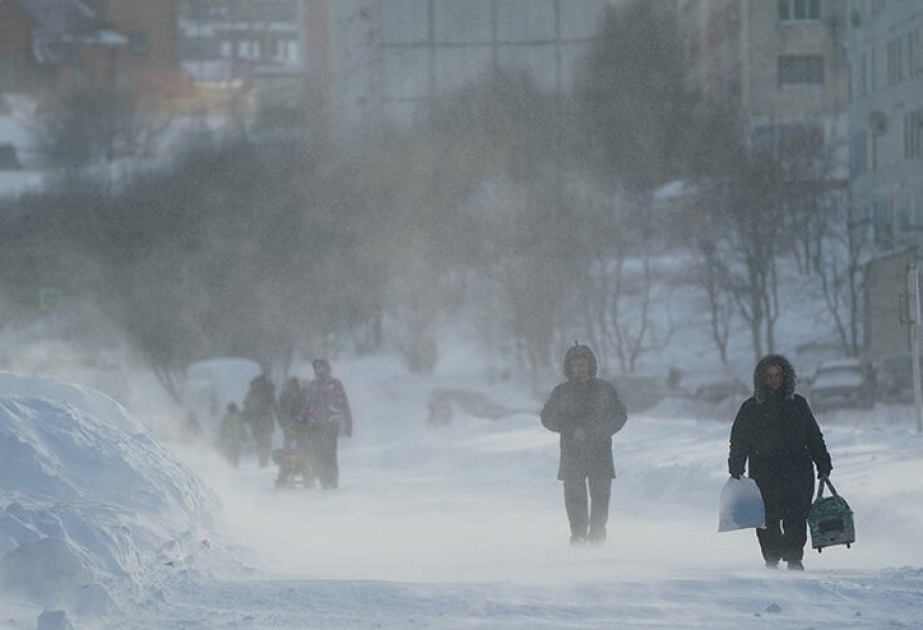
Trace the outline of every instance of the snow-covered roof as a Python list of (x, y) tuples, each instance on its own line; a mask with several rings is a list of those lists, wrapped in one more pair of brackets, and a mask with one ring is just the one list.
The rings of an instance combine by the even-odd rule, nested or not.
[(129, 39), (111, 27), (101, 27), (99, 17), (93, 9), (78, 0), (15, 0), (25, 11), (34, 24), (31, 43), (31, 51), (35, 60), (41, 64), (52, 64), (64, 62), (68, 59), (71, 45), (124, 46), (129, 43)]
[(675, 180), (663, 185), (654, 191), (653, 196), (654, 200), (659, 201), (669, 201), (678, 199), (688, 197), (698, 192), (698, 186), (692, 182), (685, 180)]
[(22, 7), (37, 26), (46, 31), (54, 33), (76, 32), (93, 28), (98, 16), (91, 8), (78, 0), (14, 0)]

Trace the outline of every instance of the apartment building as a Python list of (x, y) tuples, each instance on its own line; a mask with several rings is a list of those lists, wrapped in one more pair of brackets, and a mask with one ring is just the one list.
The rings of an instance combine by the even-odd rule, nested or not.
[(181, 46), (184, 69), (191, 76), (200, 81), (226, 80), (233, 76), (239, 76), (261, 68), (284, 68), (302, 65), (301, 35), (299, 25), (301, 0), (233, 0), (204, 2), (195, 0), (183, 0), (180, 21)]
[(851, 85), (849, 109), (850, 167), (852, 200), (869, 220), (873, 239), (878, 249), (885, 251), (923, 244), (923, 105), (923, 3), (903, 0), (851, 0), (849, 4), (849, 24), (848, 51)]
[(0, 0), (0, 91), (27, 94), (39, 100), (60, 94), (78, 84), (103, 85), (127, 85), (153, 91), (165, 88), (178, 69), (176, 33), (176, 0), (151, 0), (141, 3), (131, 0)]
[(847, 1), (842, 0), (677, 0), (679, 22), (685, 30), (686, 43), (691, 63), (691, 81), (702, 88), (707, 98), (735, 106), (749, 126), (750, 140), (755, 149), (778, 152), (805, 149), (825, 159), (822, 178), (828, 188), (845, 189), (847, 180), (847, 142), (848, 66), (845, 53), (847, 30)]
[(303, 12), (306, 62), (312, 95), (337, 134), (382, 122), (407, 124), (426, 112), (430, 100), (475, 80), (494, 68), (527, 70), (541, 88), (553, 93), (570, 89), (577, 65), (589, 48), (604, 7), (613, 0), (334, 0), (304, 0)]
[(306, 84), (301, 27), (302, 0), (182, 0), (179, 24), (183, 73), (198, 86), (198, 98), (189, 105), (196, 111), (207, 111), (217, 115), (228, 115), (259, 124), (287, 124), (303, 116), (306, 98)]

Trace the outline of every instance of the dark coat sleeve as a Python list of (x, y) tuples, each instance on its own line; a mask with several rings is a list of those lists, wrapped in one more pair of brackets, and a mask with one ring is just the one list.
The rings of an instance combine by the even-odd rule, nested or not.
[(817, 471), (820, 476), (828, 476), (832, 470), (832, 462), (821, 431), (817, 422), (806, 400), (803, 397), (797, 396), (798, 402), (802, 409), (802, 414), (805, 424), (805, 440), (808, 451), (816, 467)]
[(344, 435), (351, 438), (353, 430), (353, 419), (349, 402), (343, 385), (341, 381), (335, 380), (335, 390), (336, 400), (343, 414), (343, 424), (342, 428)]
[(606, 435), (610, 437), (622, 429), (626, 423), (627, 419), (627, 411), (625, 406), (613, 385), (606, 381), (601, 381), (603, 389), (602, 402), (603, 408), (601, 414), (603, 421), (600, 428), (605, 431)]
[(744, 402), (739, 409), (732, 426), (730, 438), (728, 464), (728, 470), (731, 475), (740, 476), (744, 474), (746, 463), (752, 448), (752, 437), (749, 425), (751, 421), (755, 400), (751, 398)]
[(565, 402), (563, 392), (563, 385), (559, 385), (553, 390), (551, 395), (541, 411), (540, 418), (543, 426), (549, 430), (557, 433), (561, 433), (566, 422)]

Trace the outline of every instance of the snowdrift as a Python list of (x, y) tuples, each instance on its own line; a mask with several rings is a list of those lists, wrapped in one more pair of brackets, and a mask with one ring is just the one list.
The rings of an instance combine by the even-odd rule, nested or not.
[(79, 613), (105, 614), (116, 602), (152, 593), (153, 567), (174, 565), (190, 555), (190, 549), (209, 536), (210, 514), (220, 507), (217, 496), (182, 466), (123, 407), (103, 394), (47, 378), (0, 373), (0, 587), (4, 592), (44, 606), (62, 606)]

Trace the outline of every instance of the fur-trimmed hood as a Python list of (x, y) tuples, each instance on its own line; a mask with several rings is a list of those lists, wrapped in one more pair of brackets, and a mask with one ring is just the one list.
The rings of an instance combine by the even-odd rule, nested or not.
[(795, 371), (792, 365), (784, 356), (777, 354), (769, 354), (760, 359), (755, 368), (753, 374), (754, 397), (758, 403), (762, 403), (766, 399), (767, 395), (765, 383), (765, 373), (771, 365), (777, 365), (781, 367), (783, 372), (783, 379), (782, 394), (785, 399), (791, 399), (794, 395), (797, 378)]
[(566, 351), (563, 362), (563, 369), (565, 377), (570, 381), (573, 377), (571, 365), (574, 360), (578, 358), (585, 358), (589, 360), (590, 374), (590, 378), (597, 377), (598, 365), (596, 357), (592, 350), (587, 346), (577, 343)]

